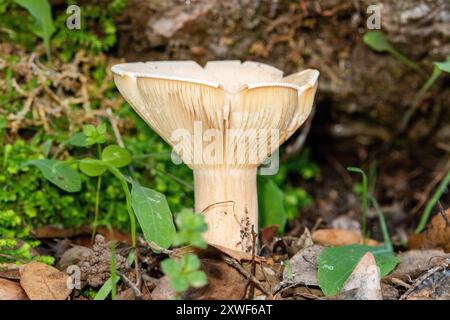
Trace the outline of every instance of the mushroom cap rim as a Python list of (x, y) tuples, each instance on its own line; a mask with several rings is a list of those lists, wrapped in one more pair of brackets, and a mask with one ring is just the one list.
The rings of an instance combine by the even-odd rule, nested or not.
[[(122, 63), (111, 66), (111, 71), (116, 75), (123, 77), (123, 76), (127, 76), (133, 79), (140, 78), (148, 78), (177, 81), (188, 82), (199, 84), (215, 88), (219, 88), (223, 90), (225, 88), (219, 83), (210, 81), (191, 78), (174, 76), (163, 75), (155, 73), (137, 72), (131, 72), (120, 68), (128, 64), (139, 64), (143, 62), (136, 62), (134, 63)], [(246, 89), (252, 89), (268, 87), (284, 87), (296, 90), (299, 96), (306, 90), (314, 86), (317, 82), (319, 75), (319, 71), (315, 69), (305, 69), (300, 72), (314, 71), (315, 73), (313, 84), (309, 83), (299, 86), (294, 84), (282, 82), (256, 82), (242, 85), (237, 91), (231, 93), (238, 93)]]

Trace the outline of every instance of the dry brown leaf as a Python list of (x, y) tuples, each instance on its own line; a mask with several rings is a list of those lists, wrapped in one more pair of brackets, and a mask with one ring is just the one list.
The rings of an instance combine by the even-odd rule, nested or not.
[(381, 285), (381, 289), (382, 295), (384, 300), (398, 300), (400, 294), (396, 287), (382, 282)]
[(20, 278), (20, 273), (18, 268), (11, 268), (13, 269), (0, 270), (0, 278), (3, 278), (11, 280), (19, 280)]
[(301, 250), (295, 255), (290, 259), (290, 270), (292, 273), (292, 277), (290, 276), (289, 267), (285, 267), (283, 274), (283, 281), (286, 285), (299, 284), (310, 286), (318, 286), (317, 273), (317, 265), (316, 261), (325, 248), (319, 245), (314, 245), (305, 248)]
[(163, 278), (158, 279), (159, 281), (158, 283), (154, 289), (151, 294), (152, 300), (168, 300), (173, 299), (176, 293), (175, 292), (171, 287), (169, 278), (166, 276), (161, 277)]
[(439, 213), (432, 218), (425, 231), (419, 234), (414, 234), (409, 237), (408, 241), (408, 245), (410, 249), (443, 249), (446, 253), (450, 252), (450, 209)]
[[(315, 244), (327, 246), (340, 246), (354, 244), (358, 243), (362, 243), (362, 239), (360, 233), (354, 230), (340, 229), (320, 229), (322, 230), (317, 230), (312, 233), (312, 238)], [(373, 246), (378, 246), (379, 244), (378, 242), (372, 239), (368, 239), (368, 245)]]
[(267, 245), (271, 244), (277, 235), (278, 234), (279, 226), (277, 225), (270, 225), (272, 226), (268, 226), (261, 229), (261, 236), (260, 241), (261, 239), (261, 245)]
[(411, 250), (399, 254), (397, 257), (400, 259), (400, 263), (392, 273), (383, 279), (390, 280), (395, 278), (403, 281), (408, 282), (417, 277), (422, 273), (436, 266), (442, 258), (450, 257), (450, 255), (446, 255), (442, 250)]
[(33, 261), (21, 267), (20, 272), (21, 278), (20, 283), (27, 295), (32, 300), (65, 300), (71, 292), (67, 285), (68, 275), (60, 271), (55, 268), (39, 262)]
[[(201, 269), (206, 273), (208, 280), (208, 284), (201, 288), (190, 288), (182, 295), (182, 299), (189, 300), (238, 300), (243, 298), (245, 293), (245, 288), (248, 282), (241, 273), (221, 260), (209, 259), (201, 259)], [(169, 277), (165, 276), (159, 279), (159, 282), (151, 294), (153, 300), (166, 300), (171, 299), (175, 296), (175, 292), (170, 286)]]
[(354, 300), (382, 300), (380, 274), (374, 256), (371, 252), (367, 252), (361, 259), (343, 286), (341, 292), (344, 293), (350, 291), (352, 292), (352, 297), (345, 296), (350, 299)]
[(432, 268), (418, 277), (411, 286), (400, 298), (400, 300), (450, 300), (450, 271), (449, 266), (450, 262), (450, 258), (443, 258), (437, 266)]
[(208, 284), (204, 287), (196, 289), (192, 288), (187, 291), (183, 296), (183, 299), (192, 300), (241, 300), (244, 296), (246, 287), (248, 282), (242, 274), (234, 268), (225, 263), (224, 261), (212, 259), (201, 259), (201, 269), (206, 273), (208, 280)]
[(18, 282), (8, 280), (0, 278), (0, 300), (28, 300), (27, 296)]

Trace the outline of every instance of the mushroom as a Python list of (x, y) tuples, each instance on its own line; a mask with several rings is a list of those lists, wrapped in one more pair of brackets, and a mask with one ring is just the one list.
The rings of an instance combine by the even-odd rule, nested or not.
[(264, 161), (272, 158), (273, 162), (269, 168), (277, 169), (276, 157), (280, 145), (294, 133), (307, 118), (311, 110), (317, 86), (319, 71), (308, 69), (283, 78), (282, 71), (263, 63), (232, 61), (210, 61), (203, 68), (194, 61), (158, 61), (142, 63), (123, 63), (112, 67), (116, 85), (123, 96), (154, 131), (173, 147), (177, 155), (193, 170), (195, 191), (195, 211), (204, 214), (208, 227), (205, 238), (208, 243), (244, 252), (252, 251), (252, 230), (258, 231), (258, 210), (256, 180), (257, 168)]

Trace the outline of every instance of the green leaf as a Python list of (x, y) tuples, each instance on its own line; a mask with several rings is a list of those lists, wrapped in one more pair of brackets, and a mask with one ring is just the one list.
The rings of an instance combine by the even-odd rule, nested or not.
[(95, 126), (88, 124), (83, 127), (83, 133), (88, 137), (92, 136), (96, 131)]
[[(112, 280), (113, 279), (109, 278), (108, 279), (102, 286), (95, 296), (93, 300), (104, 300), (108, 297), (111, 292), (112, 288)], [(118, 283), (120, 279), (120, 277), (116, 277), (116, 283)]]
[(81, 187), (81, 179), (77, 171), (73, 170), (68, 164), (60, 161), (44, 159), (34, 160), (29, 161), (24, 165), (33, 165), (37, 167), (41, 172), (44, 176), (48, 180), (62, 189), (68, 192), (76, 192), (80, 191)]
[(78, 132), (80, 133), (75, 133), (67, 142), (72, 145), (74, 146), (83, 147), (91, 145), (92, 143), (87, 140), (89, 138), (82, 132)]
[(200, 265), (200, 261), (198, 257), (194, 254), (185, 254), (182, 259), (183, 271), (187, 273), (195, 271), (199, 269)]
[(96, 129), (98, 134), (101, 135), (105, 135), (106, 133), (106, 125), (105, 123), (101, 123)]
[(52, 139), (48, 139), (42, 144), (41, 148), (43, 153), (45, 157), (49, 157), (48, 156), (50, 153), (53, 142), (53, 140)]
[(380, 275), (383, 277), (391, 272), (399, 262), (398, 258), (396, 258), (394, 254), (384, 247), (374, 247), (357, 244), (352, 245), (326, 248), (318, 259), (318, 275), (317, 275), (320, 287), (326, 296), (336, 295), (340, 290), (362, 257), (368, 252), (373, 252), (377, 265), (380, 269)]
[(450, 73), (450, 56), (448, 56), (446, 60), (447, 61), (441, 62), (434, 62), (434, 63), (439, 69), (440, 70), (444, 72)]
[(172, 276), (176, 276), (180, 275), (182, 271), (182, 267), (181, 266), (176, 260), (172, 259), (166, 259), (161, 262), (161, 268), (164, 274), (168, 275), (169, 277)]
[(93, 159), (89, 158), (84, 158), (86, 159), (82, 159), (79, 163), (79, 167), (80, 171), (87, 175), (87, 176), (94, 177), (102, 175), (107, 169), (108, 168), (104, 165), (102, 160)]
[(133, 209), (143, 232), (146, 241), (155, 243), (162, 248), (167, 248), (171, 245), (176, 232), (171, 212), (166, 199), (164, 195), (151, 189), (143, 187), (134, 182), (132, 183), (131, 200)]
[(173, 242), (174, 246), (185, 245), (191, 245), (198, 248), (206, 249), (207, 244), (203, 237), (203, 233), (207, 230), (208, 227), (206, 223), (203, 215), (193, 213), (192, 210), (185, 209), (176, 215), (176, 223), (178, 227), (178, 231), (175, 236)]
[(14, 2), (26, 9), (35, 19), (35, 27), (33, 30), (33, 32), (43, 39), (47, 54), (47, 56), (50, 60), (50, 41), (51, 37), (55, 30), (53, 22), (52, 14), (50, 5), (48, 0), (14, 0)]
[(285, 224), (287, 219), (287, 215), (284, 204), (285, 201), (283, 192), (272, 179), (260, 178), (258, 186), (259, 190), (258, 194), (260, 207), (260, 218), (262, 227), (273, 225), (278, 225), (280, 233), (284, 230)]
[(177, 276), (179, 277), (171, 277), (170, 280), (171, 288), (177, 292), (181, 292), (186, 291), (189, 287), (189, 281), (187, 277), (181, 276)]
[(372, 30), (374, 31), (369, 31), (364, 34), (363, 39), (363, 40), (367, 46), (368, 45), (372, 50), (379, 52), (390, 52), (394, 50), (394, 49), (385, 37), (383, 33), (384, 32), (382, 32), (378, 30)]
[(200, 271), (195, 271), (188, 274), (188, 279), (189, 283), (192, 287), (197, 288), (201, 287), (207, 284), (207, 278), (204, 272)]
[(118, 168), (128, 165), (131, 161), (131, 156), (129, 152), (127, 150), (116, 145), (109, 145), (103, 150), (102, 155), (102, 160), (103, 160)]

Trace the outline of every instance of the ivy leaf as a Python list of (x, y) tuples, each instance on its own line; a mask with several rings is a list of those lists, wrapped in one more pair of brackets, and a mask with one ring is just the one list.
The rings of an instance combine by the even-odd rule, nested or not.
[(367, 46), (368, 45), (372, 50), (379, 52), (391, 52), (395, 50), (385, 37), (383, 33), (384, 32), (382, 32), (378, 30), (372, 30), (374, 31), (369, 31), (363, 35), (363, 40)]
[(51, 37), (55, 30), (53, 22), (52, 14), (50, 5), (48, 0), (14, 0), (14, 2), (24, 8), (34, 17), (35, 21), (35, 27), (33, 30), (33, 32), (44, 40), (44, 44), (46, 49), (47, 56), (50, 60), (50, 41)]
[(258, 195), (261, 208), (260, 213), (260, 217), (261, 223), (263, 227), (273, 225), (278, 225), (280, 233), (283, 230), (287, 219), (287, 215), (284, 203), (285, 201), (283, 192), (272, 179), (262, 178), (262, 176), (259, 180), (258, 188), (259, 190)]
[(341, 289), (345, 282), (351, 274), (362, 257), (368, 252), (373, 252), (377, 265), (380, 269), (380, 273), (382, 277), (390, 273), (399, 262), (398, 258), (389, 250), (384, 247), (374, 247), (357, 244), (352, 245), (326, 248), (318, 258), (318, 273), (317, 275), (320, 287), (326, 296), (336, 295)]
[(102, 160), (93, 159), (89, 158), (85, 158), (80, 161), (79, 166), (80, 171), (87, 175), (87, 176), (94, 177), (102, 175), (107, 169)]
[(171, 245), (176, 232), (171, 212), (165, 196), (159, 192), (141, 186), (135, 182), (132, 182), (131, 200), (133, 209), (144, 235), (146, 241), (155, 243), (162, 248), (167, 248)]
[(81, 187), (81, 179), (77, 171), (73, 170), (68, 164), (60, 161), (55, 160), (43, 159), (36, 160), (32, 160), (25, 163), (25, 165), (33, 165), (37, 167), (41, 172), (45, 178), (63, 190), (70, 192), (76, 192), (80, 191)]
[(103, 150), (102, 155), (102, 160), (105, 161), (118, 168), (128, 165), (131, 161), (131, 156), (129, 152), (127, 150), (116, 145), (109, 145)]

